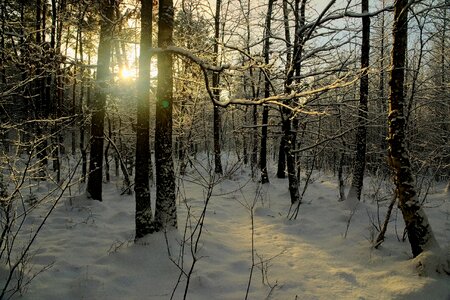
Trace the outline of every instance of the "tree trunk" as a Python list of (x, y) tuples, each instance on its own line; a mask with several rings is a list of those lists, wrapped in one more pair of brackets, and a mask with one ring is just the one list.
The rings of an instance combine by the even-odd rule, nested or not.
[[(360, 200), (362, 191), (366, 160), (366, 140), (367, 130), (366, 125), (368, 114), (368, 102), (369, 82), (368, 71), (369, 65), (370, 37), (370, 16), (366, 16), (362, 18), (363, 27), (362, 30), (361, 67), (362, 73), (360, 81), (360, 95), (358, 113), (358, 125), (356, 137), (356, 154), (352, 182), (347, 199), (348, 201), (356, 200)], [(369, 5), (368, 0), (363, 0), (361, 4), (362, 10), (362, 14), (368, 13)]]
[[(446, 5), (443, 9), (443, 23), (441, 41), (441, 85), (443, 91), (447, 85), (447, 76), (446, 69), (448, 69), (448, 64), (446, 67), (446, 50), (448, 46), (446, 44), (447, 37), (446, 36), (448, 19), (447, 18), (447, 9), (449, 8), (450, 4), (447, 0)], [(450, 120), (448, 119), (450, 116), (450, 108), (447, 104), (446, 107), (443, 107), (444, 115), (447, 116), (447, 120), (445, 117), (442, 123), (442, 131), (444, 132), (443, 137), (443, 143), (448, 145), (449, 139), (447, 132), (449, 132), (449, 128)], [(446, 167), (446, 172), (449, 179), (445, 190), (448, 194), (450, 191), (450, 158), (447, 154), (447, 158), (445, 158), (445, 162), (448, 167)]]
[(136, 161), (135, 184), (135, 200), (136, 204), (135, 217), (135, 238), (138, 239), (148, 234), (153, 232), (152, 225), (152, 214), (150, 198), (149, 178), (150, 152), (149, 135), (150, 125), (149, 121), (150, 115), (149, 101), (150, 93), (150, 72), (152, 37), (152, 18), (153, 0), (141, 0), (141, 26), (139, 67), (138, 90), (137, 124), (136, 131)]
[[(216, 105), (214, 105), (214, 117), (213, 121), (214, 141), (215, 172), (217, 174), (223, 174), (221, 159), (221, 119), (220, 108)], [(219, 49), (220, 21), (221, 0), (216, 0), (215, 23), (214, 21), (215, 29), (215, 36), (214, 53), (217, 65), (220, 63)], [(219, 77), (219, 73), (213, 72), (212, 85), (214, 98), (217, 102), (220, 100)]]
[[(285, 71), (287, 75), (291, 66), (292, 54), (291, 49), (292, 47), (290, 38), (290, 34), (289, 13), (287, 0), (283, 0), (283, 17), (285, 34), (286, 52), (286, 62)], [(279, 151), (277, 173), (277, 178), (286, 178), (285, 170), (286, 172), (286, 141), (286, 134), (281, 137)], [(282, 129), (284, 133), (288, 132), (286, 126), (290, 126), (286, 123), (290, 122), (288, 116), (289, 112), (285, 109), (281, 107)]]
[(110, 114), (107, 118), (108, 136), (108, 141), (105, 147), (104, 148), (105, 169), (105, 179), (107, 183), (110, 182), (110, 165), (108, 157), (109, 157), (109, 150), (112, 140), (112, 128), (111, 123), (112, 123)]
[[(379, 86), (379, 102), (380, 112), (382, 115), (386, 114), (385, 89), (385, 63), (384, 65), (385, 57), (385, 43), (386, 45), (385, 37), (386, 39), (385, 32), (385, 16), (383, 11), (381, 17), (381, 26), (380, 24), (381, 32), (380, 59)], [(381, 125), (381, 132), (379, 133), (380, 139), (379, 139), (381, 147), (381, 153), (379, 161), (380, 167), (384, 174), (386, 173), (385, 162), (385, 154), (387, 149), (386, 134), (387, 131), (385, 127), (384, 121)], [(385, 6), (385, 0), (383, 0), (383, 9)]]
[[(261, 181), (262, 184), (269, 183), (268, 173), (267, 166), (267, 150), (268, 128), (268, 116), (269, 110), (267, 105), (263, 105), (262, 122), (261, 142), (260, 157)], [(271, 24), (272, 17), (273, 5), (274, 0), (268, 0), (268, 9), (265, 22), (266, 26), (265, 31), (264, 50), (263, 48), (264, 55), (265, 65), (269, 66), (270, 50)], [(265, 71), (264, 96), (266, 98), (270, 96), (271, 81), (270, 83), (269, 71), (267, 68)]]
[[(297, 172), (296, 168), (297, 164), (295, 152), (294, 153), (297, 141), (298, 120), (296, 119), (292, 121), (290, 119), (290, 112), (284, 108), (283, 112), (285, 115), (285, 121), (283, 125), (284, 135), (285, 143), (284, 141), (288, 178), (288, 182), (291, 204), (291, 205), (299, 201), (300, 201), (299, 182), (300, 171)], [(286, 76), (285, 90), (286, 94), (291, 92), (291, 85), (294, 81), (294, 74), (299, 78), (301, 71), (301, 65), (304, 37), (300, 30), (305, 25), (305, 16), (306, 0), (301, 0), (303, 1), (296, 0), (294, 9), (295, 19), (295, 34), (293, 52), (293, 59)]]
[[(73, 78), (72, 93), (72, 110), (71, 112), (74, 117), (76, 113), (76, 101), (77, 79), (77, 74), (78, 70), (76, 62), (73, 67), (73, 74), (74, 74)], [(79, 26), (75, 37), (75, 41), (74, 58), (75, 62), (79, 61), (78, 60), (78, 50), (79, 40), (82, 38), (81, 31), (82, 22), (79, 22)], [(74, 127), (71, 133), (71, 152), (72, 156), (75, 156), (76, 152), (76, 138), (75, 129)], [(84, 14), (80, 13), (80, 17), (84, 16), (82, 15)]]
[(424, 212), (419, 202), (414, 183), (411, 167), (410, 158), (405, 145), (405, 134), (404, 97), (405, 59), (406, 58), (407, 42), (408, 9), (407, 8), (408, 0), (396, 0), (394, 8), (393, 45), (391, 57), (392, 61), (389, 84), (390, 88), (388, 124), (389, 125), (388, 142), (389, 162), (394, 174), (394, 180), (398, 201), (398, 205), (402, 213), (412, 251), (413, 256), (416, 257), (424, 251), (437, 245), (432, 229)]
[(257, 129), (258, 121), (258, 106), (254, 105), (252, 109), (252, 126), (253, 124), (252, 133), (252, 141), (251, 162), (251, 171), (252, 179), (256, 177), (257, 164), (258, 158), (258, 133)]
[(115, 0), (107, 0), (103, 1), (103, 17), (102, 19), (100, 33), (100, 39), (98, 49), (97, 72), (95, 93), (92, 105), (91, 128), (90, 150), (91, 148), (87, 190), (88, 196), (95, 200), (102, 201), (103, 150), (104, 142), (104, 122), (106, 107), (106, 99), (108, 86), (107, 82), (110, 76), (110, 70), (111, 46), (113, 34), (113, 23)]
[[(158, 81), (157, 92), (156, 115), (155, 142), (156, 187), (155, 231), (159, 231), (165, 228), (177, 226), (174, 167), (172, 151), (172, 117), (173, 93), (172, 56), (168, 53), (158, 53)], [(163, 49), (172, 44), (174, 13), (173, 0), (160, 0), (159, 5), (158, 36), (158, 46)]]
[(5, 29), (5, 17), (6, 19), (5, 12), (5, 6), (4, 1), (1, 1), (0, 7), (1, 19), (1, 27), (0, 48), (0, 54), (1, 52), (0, 59), (0, 83), (6, 86), (7, 81), (6, 78), (5, 61), (6, 63), (5, 54), (5, 33), (4, 35)]
[(80, 62), (82, 66), (80, 69), (81, 77), (80, 87), (79, 110), (80, 115), (79, 120), (79, 145), (81, 156), (82, 161), (81, 163), (82, 167), (81, 182), (85, 182), (87, 166), (87, 157), (85, 143), (85, 132), (84, 107), (83, 102), (84, 104), (84, 95), (85, 81), (86, 79), (83, 64), (84, 66), (84, 55), (83, 46), (82, 31), (82, 27), (84, 16), (84, 14), (89, 6), (85, 5), (84, 12), (81, 16), (79, 24), (79, 42)]

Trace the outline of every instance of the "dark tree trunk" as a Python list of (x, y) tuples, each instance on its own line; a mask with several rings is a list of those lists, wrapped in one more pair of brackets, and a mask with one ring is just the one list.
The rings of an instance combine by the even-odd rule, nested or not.
[(42, 4), (41, 0), (36, 0), (36, 13), (35, 28), (36, 32), (35, 37), (35, 41), (37, 45), (40, 45), (41, 41), (41, 24)]
[[(385, 115), (386, 111), (386, 101), (385, 96), (386, 98), (385, 87), (385, 78), (386, 74), (385, 70), (385, 43), (386, 45), (385, 36), (385, 17), (384, 12), (381, 15), (381, 36), (380, 55), (379, 92), (379, 101), (378, 101), (380, 109), (381, 114)], [(380, 137), (381, 153), (380, 162), (380, 166), (382, 170), (386, 171), (385, 164), (385, 154), (387, 150), (386, 133), (387, 131), (385, 127), (385, 123), (383, 123), (381, 128)], [(385, 6), (385, 1), (383, 0), (383, 9)]]
[(388, 143), (389, 161), (394, 173), (394, 182), (396, 186), (398, 205), (402, 213), (405, 222), (408, 237), (411, 247), (413, 256), (416, 257), (424, 251), (437, 245), (432, 229), (424, 212), (418, 200), (411, 168), (410, 158), (405, 145), (406, 141), (405, 137), (404, 94), (405, 62), (407, 46), (408, 14), (408, 0), (399, 0), (395, 2), (394, 14), (392, 60), (389, 85), (390, 86), (388, 122), (389, 126)]
[[(214, 140), (215, 174), (223, 174), (221, 159), (221, 117), (220, 108), (216, 105), (214, 105), (214, 117), (213, 122)], [(219, 63), (220, 60), (219, 55), (219, 48), (220, 26), (220, 20), (221, 0), (216, 0), (215, 23), (215, 36), (214, 53), (216, 57), (216, 63)], [(214, 99), (219, 102), (220, 98), (219, 79), (219, 73), (213, 73), (212, 84)]]
[[(249, 162), (248, 147), (247, 135), (245, 131), (242, 134), (243, 152), (243, 159), (244, 165), (246, 165), (247, 166)], [(248, 124), (248, 106), (245, 107), (244, 123), (247, 124)]]
[(1, 52), (0, 61), (0, 82), (5, 86), (7, 82), (6, 78), (5, 61), (5, 33), (4, 35), (5, 29), (5, 20), (6, 16), (4, 0), (3, 2), (2, 0), (0, 8), (1, 13), (0, 18), (1, 16), (1, 27), (0, 48), (0, 54)]
[[(278, 160), (277, 173), (277, 178), (286, 178), (286, 173), (285, 175), (286, 167), (286, 157), (285, 152), (286, 144), (286, 140), (285, 136), (282, 136), (280, 141), (279, 150)], [(285, 131), (284, 127), (285, 125), (283, 123), (282, 128), (284, 133)], [(282, 122), (285, 123), (287, 121), (283, 120)]]
[[(58, 19), (62, 17), (61, 2), (58, 8), (55, 0), (51, 0), (52, 13), (51, 15), (52, 21), (50, 47), (51, 50), (50, 55), (50, 61), (51, 71), (47, 78), (47, 89), (49, 104), (53, 117), (60, 118), (61, 116), (61, 110), (59, 106), (59, 94), (57, 90), (57, 74), (59, 74), (60, 63), (59, 62), (59, 55), (60, 51), (59, 47), (60, 43), (57, 43), (57, 37)], [(52, 139), (53, 169), (57, 174), (56, 178), (58, 183), (61, 179), (60, 158), (60, 152), (62, 136), (59, 132), (60, 124), (56, 121), (52, 128)]]
[(110, 182), (110, 165), (108, 157), (109, 157), (109, 149), (111, 145), (112, 139), (112, 129), (111, 122), (112, 124), (111, 117), (112, 116), (108, 116), (107, 118), (108, 136), (108, 141), (105, 147), (104, 148), (105, 169), (105, 179), (107, 183)]
[(258, 133), (257, 129), (258, 121), (258, 108), (255, 104), (252, 109), (252, 126), (253, 124), (252, 133), (252, 141), (251, 162), (251, 168), (252, 178), (256, 177), (257, 164), (258, 158)]
[(93, 199), (102, 201), (103, 150), (104, 142), (104, 122), (106, 107), (107, 88), (108, 86), (107, 82), (110, 76), (110, 69), (111, 48), (113, 33), (113, 23), (115, 0), (105, 0), (103, 3), (103, 13), (104, 17), (101, 22), (100, 39), (98, 49), (97, 73), (95, 93), (92, 105), (91, 128), (90, 150), (91, 148), (87, 190), (88, 195)]
[[(350, 200), (355, 199), (359, 201), (361, 197), (366, 160), (366, 140), (367, 130), (366, 126), (368, 114), (368, 103), (369, 81), (368, 71), (369, 65), (370, 39), (370, 16), (366, 16), (362, 18), (363, 27), (362, 30), (361, 67), (362, 73), (360, 81), (360, 89), (358, 115), (358, 126), (356, 136), (356, 154), (352, 182), (347, 199)], [(368, 13), (369, 5), (368, 0), (363, 0), (361, 5), (363, 14)]]
[[(293, 204), (300, 201), (299, 184), (300, 171), (297, 175), (297, 165), (295, 151), (297, 140), (298, 119), (290, 120), (290, 112), (284, 108), (283, 111), (285, 118), (283, 125), (284, 137), (285, 141), (284, 143), (288, 176), (288, 182), (291, 204)], [(295, 19), (295, 35), (293, 51), (293, 59), (291, 65), (288, 70), (285, 86), (285, 93), (291, 93), (291, 85), (294, 81), (294, 74), (299, 78), (301, 71), (301, 65), (304, 37), (300, 30), (305, 25), (305, 16), (306, 0), (296, 0), (294, 9)]]
[(84, 60), (83, 44), (82, 33), (82, 26), (84, 17), (84, 13), (86, 12), (88, 6), (86, 4), (84, 12), (81, 16), (79, 24), (79, 42), (80, 62), (82, 66), (80, 69), (81, 77), (80, 89), (79, 108), (80, 117), (79, 120), (79, 146), (81, 154), (82, 161), (81, 163), (82, 167), (81, 182), (85, 182), (86, 175), (87, 169), (87, 157), (85, 143), (85, 131), (84, 108), (84, 93), (85, 81), (86, 79), (84, 75), (84, 66), (83, 68)]
[[(158, 53), (158, 81), (157, 92), (156, 115), (155, 142), (156, 180), (156, 197), (155, 224), (155, 230), (159, 231), (165, 228), (177, 226), (174, 167), (172, 148), (172, 119), (173, 93), (172, 56), (168, 53)], [(159, 4), (158, 37), (158, 46), (163, 49), (172, 44), (174, 13), (173, 0), (161, 0)]]
[(153, 232), (152, 225), (152, 214), (150, 198), (149, 178), (150, 152), (149, 135), (150, 125), (149, 121), (150, 115), (149, 101), (150, 93), (150, 70), (152, 39), (152, 18), (153, 0), (141, 0), (141, 26), (140, 45), (139, 72), (137, 98), (138, 103), (137, 112), (136, 143), (136, 161), (135, 184), (135, 200), (136, 204), (135, 219), (135, 238), (138, 239), (148, 234)]
[[(258, 131), (257, 127), (258, 117), (258, 106), (254, 105), (252, 108), (251, 118), (253, 127), (249, 135), (249, 139), (251, 140), (250, 146), (251, 145), (250, 159), (251, 173), (252, 178), (256, 178), (256, 171), (258, 167), (258, 159), (257, 155), (258, 149)], [(250, 21), (251, 1), (247, 1), (246, 22), (246, 51), (247, 55), (251, 55), (250, 48), (251, 48), (250, 44), (251, 34)], [(255, 100), (259, 95), (259, 88), (256, 87), (256, 81), (254, 75), (253, 68), (249, 68), (249, 78), (251, 90), (251, 95)]]
[[(267, 166), (267, 151), (268, 129), (268, 121), (269, 109), (267, 105), (263, 105), (262, 122), (261, 141), (260, 158), (261, 180), (262, 184), (269, 183), (269, 181)], [(270, 50), (271, 24), (272, 17), (273, 5), (274, 0), (268, 0), (268, 9), (265, 22), (265, 31), (264, 50), (263, 48), (264, 55), (265, 65), (269, 66)], [(270, 96), (270, 91), (271, 85), (269, 71), (267, 68), (265, 71), (264, 96), (266, 98)]]
[[(268, 128), (267, 126), (268, 122), (268, 107), (265, 105), (263, 106), (262, 119), (261, 143), (260, 155), (260, 159), (261, 179), (261, 183), (266, 184), (264, 183), (269, 183), (268, 173), (267, 166), (267, 150)], [(270, 95), (266, 96), (267, 97)]]
[[(283, 0), (283, 17), (285, 34), (286, 48), (286, 62), (285, 71), (287, 75), (291, 67), (292, 54), (291, 50), (292, 46), (291, 43), (290, 34), (289, 13), (287, 0)], [(286, 133), (281, 137), (279, 149), (278, 163), (277, 174), (277, 178), (286, 178), (286, 150)], [(285, 109), (281, 108), (282, 125), (282, 129), (283, 133), (287, 132), (286, 126), (290, 126), (286, 123), (290, 122), (288, 116), (289, 112)]]
[[(448, 0), (446, 2), (447, 5), (443, 8), (443, 21), (440, 50), (441, 50), (441, 76), (440, 80), (442, 89), (444, 90), (447, 85), (447, 76), (448, 64), (446, 64), (446, 60), (447, 54), (446, 50), (449, 45), (446, 45), (447, 37), (447, 24), (448, 20), (447, 15), (447, 9), (449, 9), (450, 3)], [(444, 116), (446, 116), (442, 122), (442, 132), (444, 132), (443, 137), (443, 143), (448, 145), (449, 141), (449, 137), (447, 133), (449, 132), (449, 128), (450, 120), (449, 121), (450, 113), (450, 107), (447, 105), (442, 108), (444, 112)], [(444, 160), (447, 166), (446, 170), (446, 174), (449, 179), (445, 190), (448, 194), (450, 191), (450, 157), (448, 154)]]
[[(37, 95), (37, 99), (33, 99), (35, 119), (45, 119), (48, 117), (47, 112), (47, 105), (45, 91), (46, 93), (46, 78), (44, 75), (43, 78), (38, 78), (35, 83), (35, 95)], [(45, 180), (46, 176), (46, 166), (48, 162), (47, 149), (48, 144), (45, 136), (46, 132), (45, 126), (36, 126), (36, 133), (40, 140), (36, 145), (36, 155), (39, 161), (39, 176), (41, 180)], [(35, 37), (36, 47), (43, 48), (45, 40), (45, 31), (46, 5), (40, 0), (36, 0), (36, 8), (35, 30), (36, 30)], [(36, 74), (43, 75), (45, 68), (45, 60), (42, 53), (37, 52), (40, 57), (39, 63), (36, 69)]]

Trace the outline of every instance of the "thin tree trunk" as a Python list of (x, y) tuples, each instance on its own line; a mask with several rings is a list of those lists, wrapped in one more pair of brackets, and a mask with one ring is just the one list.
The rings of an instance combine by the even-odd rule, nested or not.
[[(256, 178), (256, 171), (258, 167), (258, 130), (257, 126), (258, 120), (258, 106), (254, 105), (252, 108), (251, 118), (253, 127), (249, 135), (249, 139), (251, 140), (251, 149), (250, 158), (251, 174), (252, 178)], [(251, 0), (247, 0), (247, 8), (245, 16), (246, 20), (246, 54), (250, 56), (251, 54), (250, 49), (251, 29), (250, 18), (251, 4)], [(256, 99), (259, 95), (259, 88), (256, 87), (256, 81), (254, 75), (253, 68), (249, 68), (249, 78), (252, 95), (250, 96)], [(261, 71), (258, 75), (261, 76)], [(258, 84), (259, 87), (259, 81)]]
[[(80, 22), (79, 27), (76, 34), (75, 42), (74, 57), (75, 63), (73, 67), (73, 73), (72, 98), (72, 116), (75, 116), (76, 112), (76, 100), (77, 78), (77, 74), (78, 70), (77, 68), (78, 52), (79, 40), (81, 37), (81, 27), (82, 22)], [(75, 129), (74, 127), (71, 133), (71, 153), (74, 157), (76, 153), (76, 138)], [(79, 15), (82, 16), (82, 14)]]
[[(379, 91), (379, 100), (378, 102), (380, 106), (380, 111), (383, 116), (386, 112), (385, 89), (385, 67), (384, 63), (385, 59), (385, 16), (383, 11), (381, 17), (381, 35), (380, 56)], [(385, 154), (387, 149), (386, 136), (386, 129), (384, 123), (381, 127), (380, 138), (381, 152), (380, 165), (384, 166), (385, 158)], [(385, 0), (383, 0), (383, 9), (385, 6)], [(386, 171), (385, 166), (382, 170)]]
[(252, 111), (252, 126), (253, 124), (252, 133), (252, 142), (251, 163), (251, 171), (252, 179), (256, 177), (257, 164), (258, 158), (258, 133), (257, 129), (258, 121), (258, 106), (254, 105)]
[[(289, 13), (287, 0), (283, 0), (283, 17), (285, 34), (286, 52), (286, 62), (285, 71), (287, 75), (291, 66), (292, 54), (291, 49), (292, 47), (290, 38), (290, 34)], [(281, 138), (280, 142), (278, 159), (277, 178), (286, 178), (286, 150), (286, 134), (284, 134)], [(281, 108), (282, 126), (282, 132), (286, 133), (288, 129), (285, 127), (288, 126), (289, 128), (288, 122), (291, 122), (288, 117), (289, 113), (285, 108)]]
[(1, 23), (0, 52), (1, 53), (0, 60), (0, 81), (5, 87), (7, 82), (6, 77), (5, 56), (5, 17), (6, 19), (5, 4), (3, 0), (0, 5), (1, 17)]
[[(41, 180), (45, 180), (46, 176), (46, 167), (48, 162), (47, 151), (47, 140), (45, 136), (46, 130), (45, 126), (37, 126), (36, 133), (40, 140), (36, 145), (37, 157), (39, 161), (39, 176)], [(47, 119), (48, 115), (47, 103), (47, 99), (45, 94), (46, 90), (46, 76), (42, 78), (38, 78), (35, 87), (35, 91), (39, 98), (33, 102), (37, 103), (35, 113), (37, 119)], [(45, 42), (45, 29), (46, 9), (46, 5), (39, 0), (36, 0), (36, 7), (37, 5), (36, 13), (35, 28), (36, 32), (35, 37), (36, 45), (41, 48)], [(45, 65), (45, 60), (43, 60), (37, 68), (36, 74), (44, 74)]]
[[(267, 105), (263, 105), (262, 122), (261, 141), (260, 158), (261, 180), (261, 184), (269, 183), (269, 180), (267, 166), (267, 151), (268, 129), (268, 117), (269, 109)], [(264, 49), (263, 47), (265, 65), (269, 66), (270, 50), (271, 24), (272, 17), (273, 5), (274, 0), (268, 0), (268, 9), (265, 22), (265, 32)], [(270, 96), (270, 91), (271, 85), (269, 71), (267, 68), (265, 71), (264, 96), (266, 98)]]
[[(366, 142), (367, 130), (366, 126), (368, 114), (368, 101), (369, 83), (368, 70), (369, 66), (370, 38), (370, 16), (366, 16), (361, 19), (363, 24), (362, 35), (361, 62), (361, 67), (362, 73), (360, 81), (360, 89), (358, 115), (358, 125), (356, 137), (356, 154), (352, 182), (347, 199), (350, 201), (354, 199), (360, 200), (362, 191), (366, 160)], [(368, 13), (369, 5), (369, 0), (363, 0), (361, 4), (362, 10), (362, 14)]]
[[(215, 174), (223, 174), (221, 159), (221, 117), (220, 108), (215, 104), (213, 110), (214, 117), (213, 122), (214, 140)], [(220, 63), (219, 48), (220, 26), (220, 20), (221, 0), (216, 0), (216, 4), (215, 19), (214, 23), (215, 27), (215, 36), (214, 53), (217, 65)], [(220, 98), (219, 79), (219, 73), (213, 72), (212, 84), (214, 99), (219, 102)]]
[(385, 234), (387, 230), (387, 226), (388, 226), (391, 215), (396, 201), (396, 196), (395, 194), (388, 207), (388, 209), (383, 224), (379, 233), (374, 243), (374, 248), (378, 248), (383, 242), (385, 238)]
[(112, 124), (111, 117), (109, 116), (107, 117), (108, 135), (108, 141), (105, 147), (104, 148), (105, 169), (105, 178), (106, 182), (110, 182), (110, 165), (108, 157), (109, 157), (109, 150), (112, 140), (112, 133), (111, 122)]
[[(84, 18), (84, 14), (82, 14), (81, 19), (79, 25), (79, 42), (80, 62), (81, 66), (80, 70), (81, 76), (80, 88), (79, 107), (79, 111), (80, 115), (79, 120), (79, 146), (81, 154), (82, 162), (81, 161), (82, 169), (81, 182), (85, 182), (86, 175), (87, 169), (87, 156), (85, 144), (85, 135), (84, 104), (83, 106), (84, 98), (84, 93), (85, 81), (86, 79), (84, 75), (84, 66), (83, 68), (84, 60), (83, 44), (82, 33), (82, 21)], [(86, 4), (84, 11), (85, 13), (88, 6)]]
[[(288, 181), (291, 205), (299, 201), (300, 201), (299, 185), (300, 167), (299, 165), (296, 171), (297, 165), (295, 151), (297, 141), (298, 119), (291, 121), (289, 117), (290, 112), (284, 110), (286, 120), (283, 125), (285, 144), (285, 151), (288, 175)], [(293, 51), (293, 60), (287, 74), (285, 86), (285, 93), (291, 93), (291, 85), (294, 81), (294, 74), (299, 78), (301, 71), (301, 65), (304, 37), (300, 30), (305, 25), (305, 16), (306, 0), (301, 0), (303, 1), (296, 0), (294, 9), (295, 19), (295, 35)]]
[[(246, 134), (247, 136), (246, 131), (243, 131), (242, 135), (243, 151), (243, 159), (244, 165), (248, 166), (249, 161), (248, 148), (248, 144)], [(248, 124), (248, 106), (245, 107), (244, 118), (244, 123), (247, 124)]]
[[(443, 24), (441, 40), (441, 89), (445, 89), (447, 85), (447, 77), (446, 68), (448, 69), (448, 65), (446, 66), (445, 59), (446, 61), (446, 50), (448, 46), (446, 46), (447, 33), (447, 21), (448, 23), (447, 14), (447, 9), (449, 8), (450, 4), (447, 0), (446, 5), (443, 9)], [(444, 132), (443, 137), (443, 144), (448, 144), (449, 139), (448, 135), (449, 129), (450, 120), (448, 119), (450, 115), (450, 108), (447, 104), (446, 107), (443, 107), (444, 112), (447, 111), (447, 113), (443, 116), (447, 116), (447, 120), (444, 119), (442, 123), (442, 131)], [(447, 154), (445, 161), (447, 165), (447, 175), (449, 178), (445, 191), (448, 193), (450, 192), (450, 158)]]

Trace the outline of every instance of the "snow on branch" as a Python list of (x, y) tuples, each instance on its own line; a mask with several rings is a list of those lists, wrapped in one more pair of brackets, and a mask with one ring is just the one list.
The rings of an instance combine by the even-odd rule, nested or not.
[(351, 74), (346, 74), (346, 75), (337, 79), (332, 83), (322, 87), (310, 90), (299, 92), (283, 93), (264, 98), (252, 99), (243, 98), (227, 99), (216, 99), (209, 83), (208, 71), (217, 72), (222, 72), (226, 70), (241, 70), (243, 66), (235, 66), (228, 64), (218, 66), (210, 63), (200, 58), (188, 50), (174, 46), (170, 46), (166, 48), (153, 48), (151, 52), (152, 55), (160, 53), (170, 53), (182, 56), (197, 64), (203, 72), (205, 84), (207, 92), (214, 105), (222, 107), (226, 107), (230, 105), (267, 105), (269, 104), (286, 108), (296, 113), (309, 114), (318, 114), (318, 112), (313, 112), (305, 110), (302, 104), (297, 103), (296, 107), (286, 104), (293, 100), (312, 96), (319, 93), (323, 93), (332, 90), (349, 86), (359, 80), (359, 74), (352, 79), (349, 78)]
[(163, 49), (161, 48), (154, 48), (150, 51), (152, 55), (160, 53), (167, 53), (176, 54), (184, 57), (187, 58), (198, 65), (202, 68), (215, 72), (221, 72), (227, 69), (230, 70), (234, 70), (239, 69), (239, 67), (228, 65), (230, 64), (226, 64), (219, 66), (213, 65), (197, 56), (188, 50), (181, 48), (173, 46), (167, 46), (169, 47)]

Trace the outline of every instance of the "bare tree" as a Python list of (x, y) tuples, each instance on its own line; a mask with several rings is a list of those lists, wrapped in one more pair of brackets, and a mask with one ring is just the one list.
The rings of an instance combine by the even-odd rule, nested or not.
[[(175, 183), (174, 166), (172, 148), (172, 118), (173, 92), (172, 55), (167, 52), (162, 52), (158, 54), (158, 78), (156, 112), (155, 145), (156, 189), (155, 231), (159, 231), (169, 227), (177, 227), (177, 222), (175, 192)], [(173, 0), (161, 0), (159, 4), (158, 37), (158, 46), (163, 49), (172, 45), (173, 37), (174, 15)]]
[(418, 199), (411, 168), (410, 158), (406, 148), (405, 133), (406, 121), (405, 123), (404, 108), (405, 103), (404, 94), (405, 62), (407, 46), (408, 14), (408, 0), (399, 0), (395, 2), (394, 13), (393, 38), (393, 47), (391, 57), (391, 68), (389, 86), (390, 86), (388, 122), (389, 122), (388, 148), (390, 165), (393, 170), (399, 207), (403, 215), (410, 244), (413, 256), (416, 257), (424, 251), (438, 246), (430, 225), (423, 209)]
[[(269, 183), (269, 180), (267, 166), (267, 150), (268, 128), (268, 124), (269, 108), (266, 104), (263, 107), (262, 119), (261, 140), (260, 159), (261, 179), (261, 183)], [(268, 8), (266, 16), (265, 24), (264, 47), (263, 45), (264, 61), (265, 65), (268, 66), (270, 57), (270, 49), (271, 27), (272, 16), (273, 6), (274, 0), (268, 0)], [(267, 69), (264, 74), (265, 78), (264, 85), (264, 97), (270, 97), (270, 92), (271, 86), (269, 70)]]
[[(214, 118), (213, 122), (214, 140), (214, 153), (215, 169), (215, 173), (219, 174), (223, 174), (221, 159), (221, 119), (220, 108), (216, 105), (214, 105)], [(216, 63), (220, 63), (219, 54), (220, 21), (221, 9), (221, 0), (216, 0), (216, 8), (214, 22), (215, 37), (214, 46), (214, 52)], [(219, 100), (220, 96), (220, 92), (219, 85), (220, 75), (217, 71), (213, 73), (212, 83), (213, 93), (216, 100)]]
[(92, 105), (91, 128), (90, 150), (91, 149), (87, 189), (87, 193), (92, 199), (102, 201), (102, 186), (103, 164), (104, 128), (104, 121), (106, 109), (106, 103), (108, 82), (110, 73), (109, 69), (110, 65), (112, 41), (113, 35), (113, 25), (112, 21), (114, 17), (114, 8), (116, 4), (116, 0), (102, 0), (102, 7), (103, 11), (100, 32), (100, 38), (98, 48), (97, 73), (95, 93)]
[(150, 91), (150, 70), (152, 39), (152, 18), (153, 0), (141, 0), (141, 22), (140, 45), (138, 89), (137, 127), (136, 128), (136, 161), (135, 184), (135, 199), (136, 203), (135, 220), (135, 238), (138, 239), (153, 231), (152, 226), (152, 213), (150, 200), (149, 171), (150, 143), (149, 145), (150, 115), (149, 101)]
[[(368, 72), (369, 64), (370, 42), (370, 17), (367, 15), (362, 18), (362, 36), (361, 59), (361, 67), (362, 73), (360, 81), (359, 106), (358, 109), (358, 126), (356, 136), (356, 154), (353, 175), (352, 182), (347, 199), (348, 200), (356, 199), (360, 200), (362, 191), (366, 160), (366, 140), (367, 130), (366, 126), (368, 114), (369, 77)], [(361, 4), (362, 14), (368, 13), (369, 7), (369, 0), (362, 0)]]

